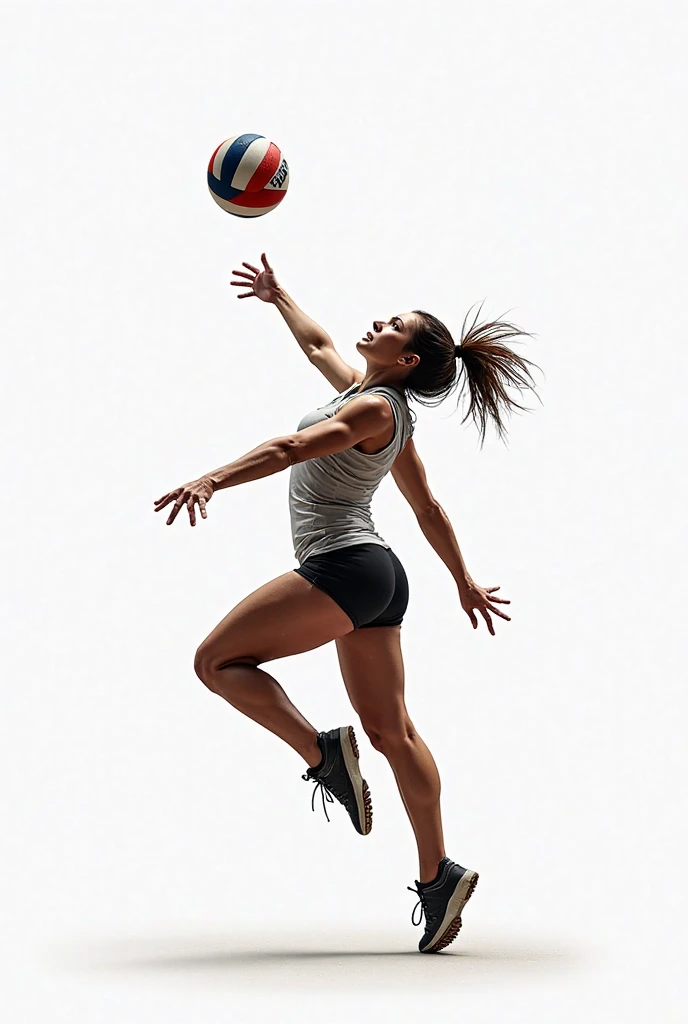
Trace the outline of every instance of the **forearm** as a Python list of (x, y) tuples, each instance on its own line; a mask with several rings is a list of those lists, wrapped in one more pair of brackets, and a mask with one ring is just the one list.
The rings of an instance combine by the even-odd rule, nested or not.
[(290, 464), (290, 458), (288, 448), (282, 443), (282, 439), (276, 438), (265, 442), (259, 446), (233, 462), (204, 475), (212, 484), (214, 491), (249, 482), (269, 476), (286, 469)]
[(332, 340), (324, 329), (302, 311), (285, 291), (280, 288), (277, 298), (274, 303), (292, 332), (307, 357), (311, 358), (312, 354), (324, 345), (332, 344)]
[(470, 578), (452, 526), (446, 514), (438, 504), (434, 510), (417, 514), (418, 522), (423, 533), (426, 538), (450, 571), (460, 589), (465, 588)]

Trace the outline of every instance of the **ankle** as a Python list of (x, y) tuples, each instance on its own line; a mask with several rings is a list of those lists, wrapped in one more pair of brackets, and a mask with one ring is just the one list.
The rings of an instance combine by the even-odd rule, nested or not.
[(445, 855), (444, 852), (439, 858), (421, 862), (419, 874), (419, 881), (421, 885), (426, 885), (436, 881), (439, 873), (439, 866)]
[(318, 733), (313, 733), (312, 742), (302, 752), (302, 754), (307, 763), (310, 768), (315, 768), (319, 767), (324, 757), (323, 751), (322, 751), (318, 742)]

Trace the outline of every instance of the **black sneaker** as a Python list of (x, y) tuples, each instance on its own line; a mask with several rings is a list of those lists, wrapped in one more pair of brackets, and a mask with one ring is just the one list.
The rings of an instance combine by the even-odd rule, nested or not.
[[(445, 856), (440, 862), (437, 879), (430, 883), (423, 884), (416, 882), (417, 888), (406, 887), (419, 895), (419, 900), (412, 913), (412, 923), (417, 926), (425, 915), (425, 933), (419, 944), (419, 951), (424, 952), (437, 952), (451, 943), (461, 928), (461, 913), (476, 886), (479, 876), (475, 871), (462, 867)], [(415, 910), (421, 906), (421, 915), (418, 921), (415, 920)]]
[(312, 780), (317, 783), (313, 792), (312, 809), (315, 810), (316, 793), (320, 790), (323, 802), (323, 808), (328, 821), (330, 821), (325, 802), (334, 803), (334, 797), (345, 806), (357, 831), (363, 835), (369, 834), (372, 826), (372, 805), (367, 783), (361, 776), (358, 764), (359, 754), (353, 727), (349, 726), (318, 733), (318, 743), (323, 754), (323, 760), (317, 768), (309, 768), (302, 778), (307, 781)]

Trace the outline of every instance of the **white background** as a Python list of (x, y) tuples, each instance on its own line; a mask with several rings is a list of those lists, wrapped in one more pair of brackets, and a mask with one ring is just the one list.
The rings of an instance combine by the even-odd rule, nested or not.
[[(2, 868), (3, 1000), (11, 1022), (379, 1020), (544, 1021), (678, 1021), (686, 893), (681, 823), (685, 809), (683, 472), (686, 374), (684, 142), (686, 15), (681, 3), (414, 2), (4, 3), (2, 64), (3, 420)], [(218, 494), (194, 531), (181, 514), (171, 528), (152, 508), (160, 494), (286, 432), (334, 391), (306, 360), (275, 310), (254, 300), (237, 301), (230, 270), (264, 250), (295, 300), (328, 330), (346, 360), (363, 369), (354, 343), (375, 319), (418, 307), (433, 311), (457, 333), (467, 307), (485, 297), (485, 314), (503, 314), (539, 336), (516, 349), (539, 364), (543, 408), (512, 418), (508, 448), (452, 415), (456, 400), (419, 413), (415, 442), (476, 579), (511, 598), (512, 622), (473, 632), (445, 567), (430, 548), (390, 476), (372, 508), (377, 527), (407, 566), (412, 598), (402, 631), (409, 710), (440, 765), (448, 853), (482, 874), (459, 937), (442, 957), (420, 957), (410, 918), (417, 869), (414, 842), (386, 762), (357, 730), (375, 807), (375, 831), (363, 842), (342, 813), (312, 815), (297, 755), (204, 689), (192, 671), (195, 648), (232, 606), (264, 582), (296, 566), (290, 545), (286, 473)], [(280, 144), (292, 170), (289, 194), (275, 213), (246, 222), (222, 213), (206, 192), (206, 162), (222, 139), (248, 130)], [(270, 666), (307, 717), (323, 730), (352, 721), (332, 645)]]

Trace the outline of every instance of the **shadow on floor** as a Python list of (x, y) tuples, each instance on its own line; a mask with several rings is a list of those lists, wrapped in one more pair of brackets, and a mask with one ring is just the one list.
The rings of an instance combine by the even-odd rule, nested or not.
[(263, 934), (240, 931), (233, 935), (157, 936), (86, 941), (52, 950), (52, 959), (68, 970), (186, 976), (217, 980), (234, 988), (277, 987), (287, 989), (350, 987), (353, 982), (360, 988), (414, 987), (431, 979), (434, 986), (453, 987), (469, 981), (490, 982), (510, 976), (517, 979), (582, 967), (586, 957), (557, 940), (530, 936), (517, 940), (474, 935), (464, 940), (461, 933), (453, 944), (439, 954), (421, 955), (414, 944), (396, 934), (307, 931)]

